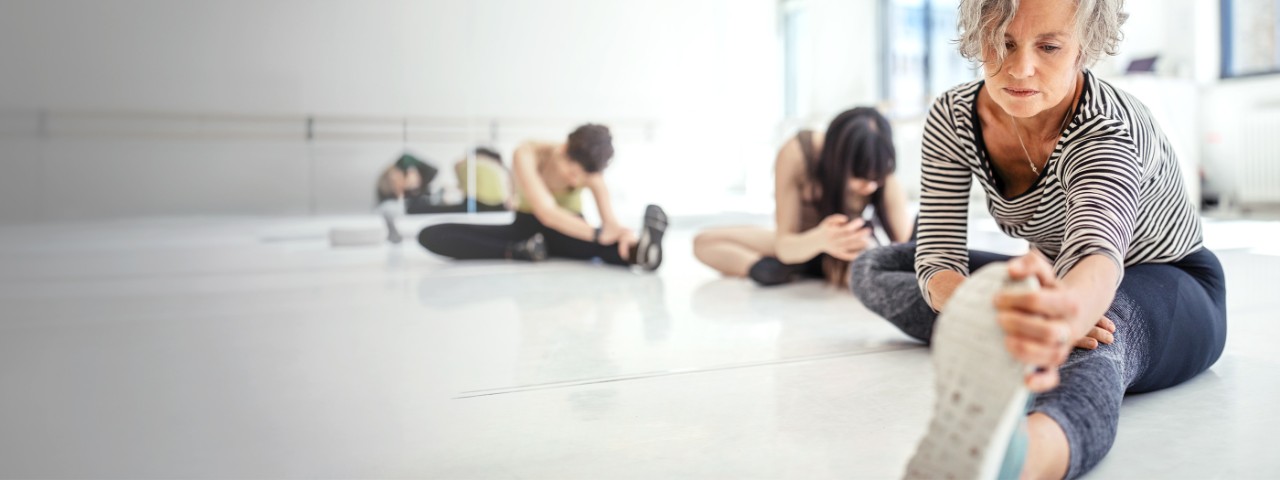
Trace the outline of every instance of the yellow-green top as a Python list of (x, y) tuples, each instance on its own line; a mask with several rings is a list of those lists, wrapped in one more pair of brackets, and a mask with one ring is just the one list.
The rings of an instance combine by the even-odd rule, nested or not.
[[(580, 187), (575, 189), (564, 192), (552, 192), (557, 205), (576, 214), (582, 215), (582, 204), (581, 195), (583, 188)], [(519, 197), (519, 203), (517, 209), (518, 212), (533, 214), (533, 209), (531, 204), (522, 193)]]

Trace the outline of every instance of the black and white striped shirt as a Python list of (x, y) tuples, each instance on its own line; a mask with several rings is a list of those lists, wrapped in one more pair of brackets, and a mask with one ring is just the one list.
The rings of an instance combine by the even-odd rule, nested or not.
[(984, 144), (976, 107), (982, 80), (956, 86), (934, 102), (926, 122), (923, 139), (921, 207), (915, 265), (922, 292), (929, 299), (927, 283), (937, 273), (947, 269), (968, 275), (966, 243), (969, 192), (973, 178), (985, 189), (988, 209), (1005, 234), (1027, 240), (1053, 261), (1056, 274), (1061, 279), (1078, 261), (1091, 254), (1104, 254), (1120, 266), (1177, 261), (1202, 247), (1202, 229), (1198, 213), (1186, 194), (1175, 152), (1145, 106), (1135, 98), (1084, 71), (1084, 85), (1074, 114), (1032, 189), (1008, 200), (1002, 195)]

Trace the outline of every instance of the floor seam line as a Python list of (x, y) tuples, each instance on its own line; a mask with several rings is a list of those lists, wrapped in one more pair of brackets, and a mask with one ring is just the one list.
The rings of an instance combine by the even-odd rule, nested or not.
[(659, 372), (652, 372), (558, 382), (552, 382), (514, 387), (465, 391), (454, 397), (455, 400), (516, 393), (566, 388), (588, 385), (689, 375), (760, 367), (785, 365), (895, 352), (914, 349), (923, 347), (923, 345), (905, 345), (903, 346), (882, 348), (869, 351), (847, 352), (755, 362)]

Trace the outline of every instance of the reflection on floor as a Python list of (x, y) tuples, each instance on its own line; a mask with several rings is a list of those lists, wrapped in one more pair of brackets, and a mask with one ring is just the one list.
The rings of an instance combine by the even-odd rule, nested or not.
[[(180, 219), (62, 224), (0, 229), (0, 477), (215, 477), (654, 478), (699, 477), (881, 478), (898, 476), (927, 419), (931, 397), (928, 352), (867, 311), (851, 295), (812, 282), (767, 289), (717, 276), (691, 258), (691, 235), (700, 226), (764, 218), (675, 218), (665, 264), (656, 276), (601, 265), (556, 261), (536, 265), (505, 262), (449, 263), (412, 245), (333, 249), (324, 240), (329, 226), (375, 220), (329, 217), (290, 219)], [(1280, 223), (1210, 222), (1207, 237), (1228, 268), (1231, 336), (1225, 356), (1211, 371), (1174, 390), (1126, 398), (1119, 437), (1094, 478), (1275, 477), (1280, 470), (1269, 436), (1280, 429), (1280, 418), (1269, 413), (1280, 392), (1276, 281), (1280, 260), (1273, 247), (1249, 244), (1277, 238)], [(1007, 251), (1021, 246), (980, 228), (973, 243)], [(406, 228), (442, 219), (406, 220)]]

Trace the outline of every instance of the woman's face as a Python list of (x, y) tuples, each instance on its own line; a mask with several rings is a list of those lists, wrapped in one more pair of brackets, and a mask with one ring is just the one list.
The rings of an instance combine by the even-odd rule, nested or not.
[(1023, 0), (1005, 35), (1003, 47), (1007, 50), (1003, 62), (999, 61), (989, 45), (984, 55), (984, 68), (988, 93), (1001, 108), (1014, 117), (1027, 118), (1043, 112), (1058, 104), (1074, 92), (1079, 71), (1077, 60), (1080, 54), (1080, 46), (1074, 30), (1075, 2), (1056, 0)]
[(848, 182), (849, 191), (859, 196), (867, 197), (874, 193), (879, 187), (879, 182), (872, 180), (864, 179), (855, 177), (851, 177)]
[(587, 173), (583, 167), (577, 162), (573, 160), (566, 155), (561, 155), (559, 162), (559, 176), (568, 186), (575, 189), (583, 186), (587, 177)]

